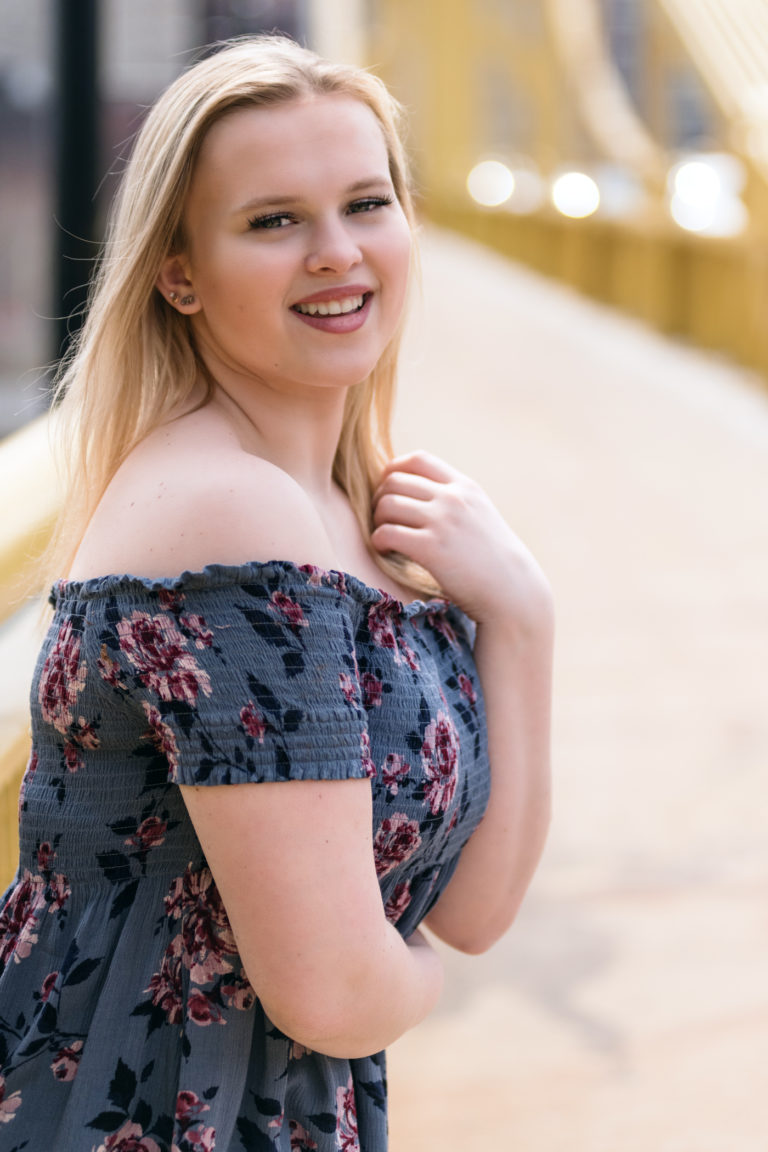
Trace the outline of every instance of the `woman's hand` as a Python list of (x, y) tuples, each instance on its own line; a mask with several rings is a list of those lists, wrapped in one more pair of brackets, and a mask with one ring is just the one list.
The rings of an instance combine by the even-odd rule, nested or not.
[[(549, 752), (553, 610), (548, 584), (536, 562), (478, 485), (437, 458), (421, 452), (391, 460), (374, 495), (374, 546), (381, 551), (397, 550), (429, 570), (446, 595), (478, 623), (474, 655), (483, 690), (491, 767), (491, 794), (485, 816), (463, 849), (456, 871), (425, 922), (446, 943), (468, 952), (482, 952), (503, 934), (515, 917), (543, 849), (550, 813)], [(407, 943), (412, 946), (422, 942), (412, 936)]]
[(371, 543), (379, 552), (398, 551), (429, 571), (446, 595), (478, 623), (505, 618), (524, 630), (535, 625), (543, 613), (548, 617), (551, 607), (548, 584), (536, 561), (506, 523), (483, 490), (475, 482), (436, 457), (421, 451), (392, 459), (386, 467), (373, 499), (375, 528)]

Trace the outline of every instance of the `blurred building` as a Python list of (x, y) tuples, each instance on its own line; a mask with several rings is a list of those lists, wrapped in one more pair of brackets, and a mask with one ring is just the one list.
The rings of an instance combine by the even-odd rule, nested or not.
[[(25, 421), (45, 404), (45, 368), (57, 354), (57, 315), (70, 311), (71, 301), (62, 308), (55, 299), (56, 259), (66, 240), (57, 213), (56, 163), (57, 79), (56, 73), (58, 22), (76, 7), (80, 0), (4, 0), (0, 13), (0, 351), (0, 436)], [(278, 30), (305, 40), (312, 23), (312, 6), (298, 0), (137, 0), (100, 0), (95, 4), (99, 63), (97, 81), (99, 94), (96, 175), (87, 193), (94, 201), (93, 235), (85, 238), (94, 253), (121, 164), (145, 108), (180, 71), (200, 45), (241, 33)], [(89, 271), (86, 264), (75, 279), (85, 283)]]
[[(145, 108), (203, 44), (240, 33), (280, 30), (334, 58), (367, 63), (385, 78), (409, 111), (411, 152), (426, 214), (672, 332), (678, 332), (768, 370), (768, 340), (762, 319), (768, 298), (768, 0), (561, 0), (199, 0), (91, 0), (98, 15), (98, 136), (94, 175), (81, 174), (95, 208), (84, 251), (95, 252), (119, 169)], [(43, 369), (58, 353), (58, 317), (77, 306), (75, 289), (63, 304), (55, 298), (58, 256), (66, 245), (66, 225), (57, 216), (57, 31), (61, 19), (89, 0), (3, 0), (0, 20), (0, 435), (22, 422), (44, 403)], [(77, 255), (75, 280), (87, 281), (88, 260)]]
[(672, 334), (681, 335), (768, 372), (768, 332), (764, 320), (768, 303), (768, 0), (584, 0), (381, 0), (371, 5), (370, 60), (411, 112), (413, 157), (425, 212), (435, 221), (461, 231), (580, 290), (637, 315)]

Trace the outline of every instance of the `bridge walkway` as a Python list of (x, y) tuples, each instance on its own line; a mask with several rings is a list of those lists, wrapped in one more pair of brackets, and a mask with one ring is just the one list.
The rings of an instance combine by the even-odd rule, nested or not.
[(427, 446), (482, 480), (543, 564), (555, 588), (558, 616), (554, 734), (555, 816), (544, 861), (516, 926), (482, 958), (446, 953), (448, 987), (435, 1015), (395, 1045), (390, 1056), (393, 1152), (485, 1152), (765, 1152), (768, 1142), (765, 1069), (768, 1065), (768, 1019), (765, 804), (768, 745), (768, 516), (768, 391), (745, 371), (677, 343), (449, 233), (426, 233), (422, 293), (407, 340), (407, 364), (400, 391), (399, 448)]

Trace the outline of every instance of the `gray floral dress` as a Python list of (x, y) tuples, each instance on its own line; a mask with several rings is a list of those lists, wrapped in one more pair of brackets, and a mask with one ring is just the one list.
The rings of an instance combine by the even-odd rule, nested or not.
[(122, 575), (56, 585), (53, 591), (54, 618), (39, 657), (32, 689), (33, 747), (20, 798), (20, 868), (0, 907), (0, 1149), (4, 1152), (290, 1152), (384, 1152), (387, 1145), (385, 1054), (345, 1061), (309, 1051), (279, 1031), (266, 1017), (243, 970), (227, 916), (184, 806), (178, 784), (219, 785), (298, 779), (370, 778), (373, 796), (373, 847), (386, 915), (406, 937), (418, 925), (445, 886), (487, 803), (489, 780), (482, 701), (471, 652), (472, 625), (445, 600), (403, 604), (343, 573), (278, 562), (209, 567), (174, 579), (148, 580)]

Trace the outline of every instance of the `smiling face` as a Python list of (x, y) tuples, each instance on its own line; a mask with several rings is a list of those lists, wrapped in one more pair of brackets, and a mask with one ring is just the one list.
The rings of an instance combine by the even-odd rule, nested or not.
[(347, 387), (367, 378), (394, 334), (402, 312), (408, 281), (411, 240), (410, 228), (393, 190), (383, 133), (373, 112), (363, 102), (341, 95), (327, 95), (270, 107), (240, 108), (216, 122), (205, 138), (192, 179), (184, 215), (185, 251), (166, 261), (158, 283), (165, 295), (194, 296), (194, 302), (179, 308), (192, 317), (197, 344), (215, 379), (226, 387), (256, 381), (292, 393), (322, 387)]

